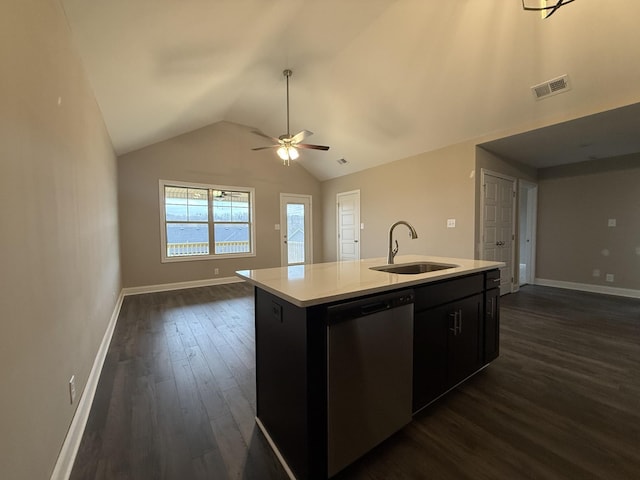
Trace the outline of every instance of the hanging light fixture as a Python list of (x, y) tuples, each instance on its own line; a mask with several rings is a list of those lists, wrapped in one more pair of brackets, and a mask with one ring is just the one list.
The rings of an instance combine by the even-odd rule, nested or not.
[(291, 160), (295, 160), (299, 158), (300, 154), (298, 148), (307, 149), (312, 149), (324, 151), (329, 150), (328, 146), (301, 143), (304, 139), (313, 133), (307, 130), (303, 130), (292, 136), (290, 132), (289, 111), (289, 79), (292, 75), (292, 70), (286, 68), (282, 73), (286, 79), (286, 119), (287, 133), (279, 136), (279, 138), (271, 137), (255, 129), (252, 133), (276, 142), (270, 146), (253, 148), (252, 150), (260, 150), (272, 148), (277, 148), (276, 152), (278, 156), (283, 162), (284, 166), (289, 166)]
[(295, 160), (299, 157), (299, 153), (297, 149), (293, 146), (282, 146), (277, 150), (277, 154), (281, 160), (282, 159), (284, 163), (288, 166), (290, 160)]
[[(554, 13), (561, 7), (569, 3), (571, 3), (575, 0), (522, 0), (522, 5), (524, 10), (531, 11), (537, 11), (547, 13), (543, 18), (548, 18)], [(537, 2), (538, 6), (532, 6)]]

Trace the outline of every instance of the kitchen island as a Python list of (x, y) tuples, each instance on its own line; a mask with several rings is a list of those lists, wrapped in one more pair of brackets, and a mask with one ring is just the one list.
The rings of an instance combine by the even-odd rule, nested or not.
[(464, 259), (408, 255), (396, 257), (396, 265), (430, 264), (442, 269), (416, 274), (389, 273), (371, 268), (385, 265), (384, 258), (240, 271), (236, 274), (255, 285), (256, 369), (257, 421), (291, 477), (301, 479), (325, 479), (331, 477), (409, 422), (414, 414), (486, 366), (499, 355), (499, 268), (503, 263)]

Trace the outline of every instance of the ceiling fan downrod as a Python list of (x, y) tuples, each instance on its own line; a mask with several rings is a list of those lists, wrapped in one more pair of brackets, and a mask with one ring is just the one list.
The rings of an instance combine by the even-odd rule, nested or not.
[(290, 69), (286, 69), (282, 72), (286, 79), (286, 104), (287, 132), (287, 138), (291, 137), (290, 133), (289, 112), (289, 78), (292, 74), (292, 70)]

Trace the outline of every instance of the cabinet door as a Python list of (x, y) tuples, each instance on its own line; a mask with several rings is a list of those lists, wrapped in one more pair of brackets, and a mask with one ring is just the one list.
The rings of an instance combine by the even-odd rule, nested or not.
[(450, 306), (446, 305), (440, 307), (414, 313), (414, 352), (413, 375), (413, 412), (418, 411), (446, 391), (447, 331), (447, 321)]
[(480, 368), (483, 363), (481, 341), (483, 337), (481, 329), (483, 316), (482, 312), (484, 296), (480, 294), (448, 304), (447, 325), (447, 386), (451, 387), (460, 382)]
[(484, 364), (488, 363), (498, 357), (499, 353), (499, 300), (500, 296), (498, 287), (493, 289), (487, 290), (486, 295), (484, 331)]

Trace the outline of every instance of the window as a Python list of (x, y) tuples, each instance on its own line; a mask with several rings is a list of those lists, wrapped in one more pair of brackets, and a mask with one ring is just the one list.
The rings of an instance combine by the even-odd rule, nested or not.
[(160, 180), (160, 198), (162, 229), (162, 262), (240, 256), (255, 256), (254, 248), (253, 221), (253, 205), (254, 189), (246, 187), (235, 187), (195, 184), (190, 184)]

